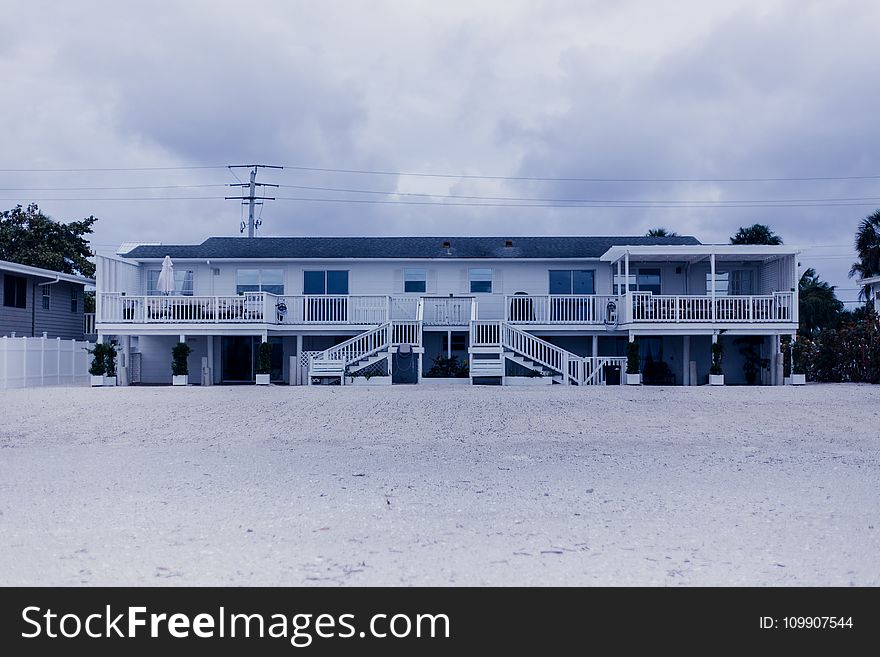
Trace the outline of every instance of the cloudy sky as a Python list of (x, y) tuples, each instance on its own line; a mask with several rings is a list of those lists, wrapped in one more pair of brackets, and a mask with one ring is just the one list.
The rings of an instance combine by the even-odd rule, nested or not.
[[(284, 171), (261, 171), (259, 179), (284, 185), (263, 209), (261, 235), (456, 234), (640, 234), (658, 225), (710, 242), (725, 242), (740, 224), (769, 223), (788, 243), (808, 247), (803, 260), (841, 288), (841, 298), (855, 299), (855, 285), (846, 279), (855, 224), (880, 205), (880, 110), (878, 79), (880, 6), (876, 1), (638, 2), (579, 1), (359, 2), (52, 2), (3, 0), (0, 72), (5, 94), (0, 108), (2, 207), (33, 201), (62, 221), (97, 215), (96, 249), (109, 250), (122, 241), (198, 242), (210, 235), (238, 235), (241, 210), (223, 186), (236, 180), (224, 165), (252, 162), (285, 165)], [(317, 171), (294, 167), (389, 172), (374, 174)], [(46, 169), (137, 169), (144, 170), (52, 171)]]

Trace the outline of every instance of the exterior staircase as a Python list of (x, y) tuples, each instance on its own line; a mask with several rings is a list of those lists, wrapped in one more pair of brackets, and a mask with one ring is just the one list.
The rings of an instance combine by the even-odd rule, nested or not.
[(485, 321), (471, 318), (471, 377), (505, 377), (505, 361), (509, 360), (551, 379), (555, 384), (572, 385), (605, 385), (605, 365), (624, 365), (626, 359), (621, 357), (582, 357), (575, 354), (502, 321)]

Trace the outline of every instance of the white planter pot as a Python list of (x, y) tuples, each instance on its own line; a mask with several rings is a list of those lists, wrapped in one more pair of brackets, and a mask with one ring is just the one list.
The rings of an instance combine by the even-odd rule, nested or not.
[(90, 383), (92, 387), (99, 387), (104, 385), (104, 381), (105, 377), (102, 375), (90, 375)]
[(103, 386), (108, 387), (115, 387), (117, 384), (117, 380), (116, 376), (103, 376)]
[(256, 374), (256, 385), (270, 385), (270, 380), (271, 374)]
[(470, 377), (460, 378), (432, 377), (422, 377), (421, 383), (424, 385), (470, 385)]
[(365, 386), (374, 386), (391, 385), (392, 381), (390, 376), (373, 376), (368, 379), (365, 377), (347, 377), (344, 385)]
[(531, 386), (552, 385), (554, 380), (550, 377), (524, 377), (520, 376), (514, 377), (505, 377), (505, 384), (515, 386)]
[(717, 375), (709, 374), (709, 385), (718, 386), (724, 386), (724, 375)]
[(805, 385), (806, 381), (805, 374), (792, 374), (791, 379), (791, 385)]
[(792, 383), (791, 377), (790, 376), (788, 377), (784, 377), (783, 384), (786, 385), (791, 385)]
[(186, 386), (188, 383), (188, 375), (172, 375), (172, 384), (175, 386)]
[(626, 385), (641, 385), (641, 373), (631, 374), (627, 373), (625, 376), (625, 381)]

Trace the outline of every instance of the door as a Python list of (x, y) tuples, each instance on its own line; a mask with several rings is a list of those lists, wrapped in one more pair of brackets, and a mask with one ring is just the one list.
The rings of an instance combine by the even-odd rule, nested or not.
[(254, 360), (254, 336), (223, 336), (221, 342), (222, 382), (254, 382), (253, 364)]

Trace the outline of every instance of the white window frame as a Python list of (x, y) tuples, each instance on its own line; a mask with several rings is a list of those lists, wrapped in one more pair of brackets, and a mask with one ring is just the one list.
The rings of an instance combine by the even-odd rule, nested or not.
[(41, 301), (42, 299), (42, 310), (50, 310), (51, 302), (51, 285), (43, 285), (42, 288)]
[[(494, 291), (494, 271), (492, 268), (480, 267), (474, 267), (472, 268), (468, 268), (468, 289), (470, 294), (492, 294)], [(473, 291), (473, 282), (489, 282), (489, 291)], [(488, 272), (488, 278), (483, 277), (475, 277), (474, 272)], [(486, 275), (478, 275), (482, 276)]]
[[(427, 268), (403, 268), (403, 294), (416, 294), (420, 295), (427, 294)], [(420, 291), (407, 291), (406, 287), (408, 282), (412, 282), (416, 283), (421, 282), (425, 288)]]
[[(276, 283), (264, 283), (263, 279), (265, 271), (281, 272), (281, 285), (282, 289), (281, 293), (271, 292), (279, 296), (283, 296), (287, 289), (286, 282), (286, 270), (282, 267), (241, 267), (236, 269), (236, 293), (239, 294), (238, 290), (239, 284), (239, 272), (244, 271), (257, 271), (257, 290), (247, 292), (247, 293), (264, 292), (263, 285), (276, 286)], [(244, 294), (245, 292), (240, 293)]]

